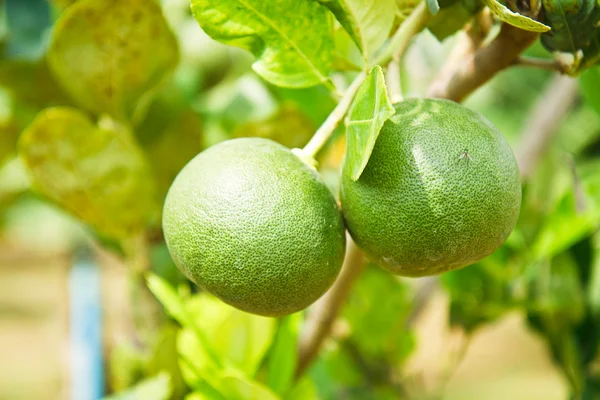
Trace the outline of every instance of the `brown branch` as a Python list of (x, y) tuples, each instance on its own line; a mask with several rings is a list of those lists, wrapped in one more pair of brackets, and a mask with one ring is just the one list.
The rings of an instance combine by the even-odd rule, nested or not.
[(572, 106), (577, 98), (578, 90), (577, 80), (566, 76), (555, 75), (541, 94), (530, 115), (524, 126), (523, 132), (521, 136), (522, 140), (516, 156), (517, 160), (523, 179), (527, 179), (533, 173), (541, 158), (546, 151), (560, 122)]
[(304, 329), (300, 338), (299, 347), (299, 355), (296, 375), (301, 376), (306, 369), (317, 355), (323, 342), (329, 333), (332, 325), (338, 314), (354, 282), (358, 277), (364, 268), (364, 257), (361, 251), (355, 244), (348, 234), (348, 244), (344, 264), (336, 281), (330, 289), (314, 306), (305, 323)]
[(470, 94), (490, 79), (497, 73), (513, 64), (522, 52), (533, 43), (538, 34), (520, 29), (504, 23), (498, 35), (491, 43), (486, 46), (476, 49), (471, 38), (463, 36), (457, 45), (458, 49), (453, 53), (428, 91), (428, 97), (445, 98), (460, 102)]

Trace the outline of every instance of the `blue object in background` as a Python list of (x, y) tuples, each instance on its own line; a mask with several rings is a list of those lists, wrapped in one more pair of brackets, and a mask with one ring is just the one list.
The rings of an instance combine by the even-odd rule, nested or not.
[(99, 269), (88, 252), (84, 251), (77, 254), (74, 258), (74, 262), (69, 275), (70, 321), (71, 378), (71, 400), (96, 400), (102, 398), (104, 385), (102, 329), (102, 318), (100, 274)]

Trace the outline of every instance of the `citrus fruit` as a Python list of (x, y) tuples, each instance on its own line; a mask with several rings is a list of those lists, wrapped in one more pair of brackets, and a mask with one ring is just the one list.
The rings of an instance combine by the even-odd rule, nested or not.
[(163, 226), (166, 242), (176, 264), (192, 281), (230, 305), (245, 311), (266, 316), (277, 316), (289, 314), (305, 308), (322, 295), (335, 280), (343, 262), (345, 247), (345, 235), (342, 215), (332, 195), (316, 172), (285, 147), (270, 140), (258, 138), (241, 138), (222, 142), (199, 154), (182, 169), (170, 188), (164, 205)]
[(357, 181), (353, 181), (345, 170), (341, 184), (342, 207), (348, 230), (358, 245), (377, 263), (394, 273), (405, 276), (425, 276), (452, 270), (474, 263), (495, 251), (506, 239), (516, 224), (520, 208), (521, 190), (518, 168), (510, 147), (499, 131), (479, 114), (451, 101), (427, 99), (410, 99), (395, 105), (396, 113), (382, 127), (367, 165)]

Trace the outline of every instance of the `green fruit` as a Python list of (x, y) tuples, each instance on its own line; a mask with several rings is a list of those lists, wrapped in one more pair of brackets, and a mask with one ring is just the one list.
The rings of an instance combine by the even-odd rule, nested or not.
[(482, 116), (456, 103), (445, 100), (423, 100), (411, 99), (395, 105), (396, 114), (384, 123), (365, 170), (356, 182), (344, 171), (341, 187), (342, 208), (349, 231), (356, 242), (374, 261), (394, 273), (406, 276), (425, 276), (456, 269), (474, 263), (495, 251), (505, 240), (515, 226), (520, 209), (521, 191), (518, 168), (510, 148), (501, 134)]
[(175, 263), (192, 281), (229, 304), (244, 311), (267, 316), (279, 316), (289, 314), (305, 308), (321, 296), (331, 286), (338, 274), (344, 257), (345, 241), (343, 218), (333, 197), (317, 173), (305, 164), (288, 149), (270, 140), (257, 138), (227, 140), (197, 155), (178, 175), (168, 193), (164, 207), (163, 226), (166, 241)]

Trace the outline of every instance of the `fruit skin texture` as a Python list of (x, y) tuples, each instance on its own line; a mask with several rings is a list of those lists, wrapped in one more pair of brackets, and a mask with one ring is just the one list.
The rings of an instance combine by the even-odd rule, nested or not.
[(257, 138), (241, 138), (220, 143), (199, 154), (184, 167), (175, 180), (169, 191), (164, 205), (163, 226), (166, 242), (176, 264), (189, 279), (230, 305), (245, 311), (266, 316), (281, 316), (304, 309), (325, 293), (338, 275), (345, 253), (345, 234), (342, 215), (332, 195), (316, 172), (306, 165), (287, 148), (270, 140)]
[(355, 183), (344, 170), (341, 186), (342, 208), (349, 231), (355, 241), (374, 261), (395, 274), (416, 277), (436, 274), (457, 269), (476, 262), (494, 252), (506, 239), (516, 224), (521, 203), (521, 188), (518, 168), (511, 149), (501, 134), (482, 116), (456, 103), (446, 100), (410, 99), (395, 105), (396, 113), (383, 126), (365, 170)]

